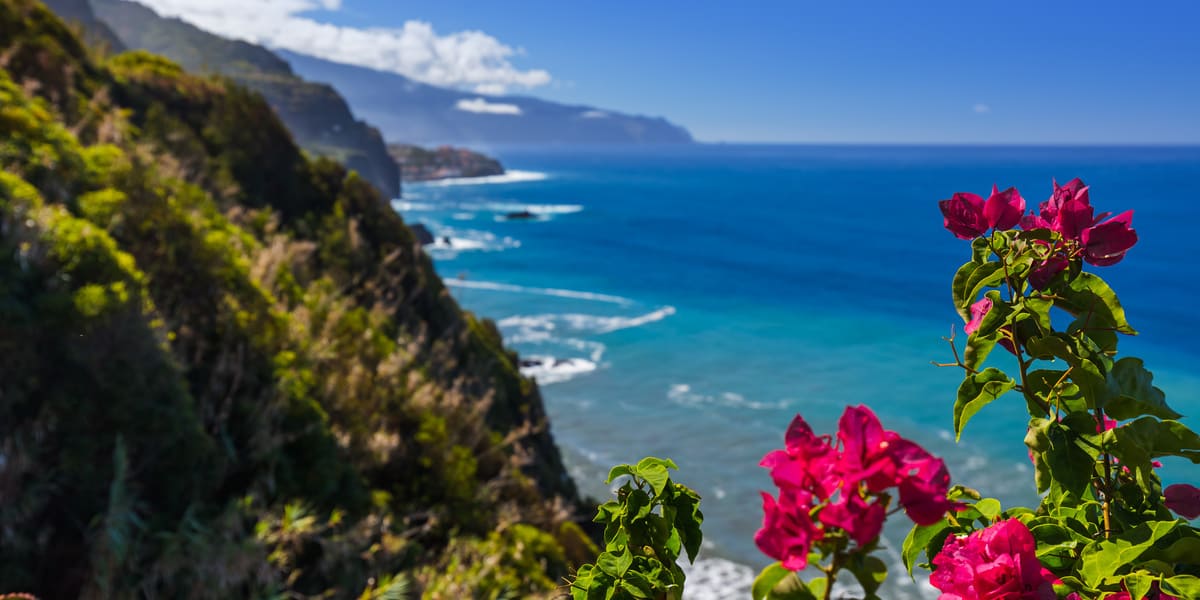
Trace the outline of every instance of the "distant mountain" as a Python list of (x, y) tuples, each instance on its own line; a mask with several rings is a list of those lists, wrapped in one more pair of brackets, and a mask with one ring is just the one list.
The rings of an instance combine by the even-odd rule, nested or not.
[[(379, 131), (364, 122), (355, 119), (346, 102), (332, 86), (307, 81), (294, 73), (287, 63), (266, 48), (245, 42), (226, 39), (209, 33), (177, 19), (163, 17), (142, 5), (122, 0), (90, 0), (97, 17), (110, 28), (127, 48), (142, 49), (168, 57), (190, 71), (216, 73), (226, 76), (262, 94), (288, 128), (298, 144), (311, 153), (332, 158), (354, 170), (391, 198), (400, 196), (399, 168), (390, 157)], [(85, 0), (54, 0), (50, 5), (81, 4)]]
[(278, 55), (289, 62), (296, 73), (310, 80), (328, 82), (343, 94), (357, 114), (379, 127), (387, 140), (424, 144), (494, 144), (517, 143), (563, 144), (627, 143), (689, 143), (693, 141), (687, 130), (662, 118), (634, 116), (587, 106), (566, 105), (523, 96), (490, 96), (426, 85), (397, 74), (333, 62), (285, 50), (277, 50)]

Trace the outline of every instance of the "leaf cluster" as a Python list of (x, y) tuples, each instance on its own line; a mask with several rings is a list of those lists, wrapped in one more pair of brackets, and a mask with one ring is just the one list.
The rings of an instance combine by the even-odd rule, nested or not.
[(607, 483), (624, 480), (616, 492), (616, 498), (600, 505), (594, 521), (604, 525), (604, 548), (594, 563), (581, 566), (570, 584), (571, 595), (575, 600), (606, 599), (678, 599), (682, 597), (685, 575), (677, 561), (684, 552), (690, 563), (694, 561), (702, 543), (700, 497), (693, 489), (671, 480), (668, 469), (678, 469), (672, 460), (647, 457), (635, 464), (617, 465), (610, 470)]

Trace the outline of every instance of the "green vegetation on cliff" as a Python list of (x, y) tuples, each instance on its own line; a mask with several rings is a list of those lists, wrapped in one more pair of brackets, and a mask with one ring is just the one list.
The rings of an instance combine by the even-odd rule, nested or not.
[[(313, 154), (330, 158), (355, 171), (390, 198), (400, 196), (399, 169), (388, 155), (382, 136), (369, 124), (356, 120), (342, 96), (331, 86), (304, 80), (294, 74), (286, 62), (267, 49), (247, 42), (226, 39), (201, 30), (178, 19), (164, 18), (145, 6), (122, 0), (92, 0), (91, 5), (101, 25), (107, 24), (126, 48), (141, 49), (170, 58), (192, 72), (221, 74), (263, 95), (303, 149)], [(81, 0), (51, 0), (46, 3), (56, 10), (63, 10), (66, 5), (77, 4)]]
[(494, 326), (459, 310), (401, 219), (369, 185), (331, 160), (307, 160), (262, 97), (224, 79), (194, 77), (168, 60), (138, 50), (98, 61), (56, 16), (35, 0), (0, 0), (0, 436), (0, 592), (32, 592), (44, 598), (404, 597), (455, 598), (529, 597), (550, 594), (572, 568), (596, 551), (574, 520), (578, 498), (550, 435), (537, 387), (518, 373)]

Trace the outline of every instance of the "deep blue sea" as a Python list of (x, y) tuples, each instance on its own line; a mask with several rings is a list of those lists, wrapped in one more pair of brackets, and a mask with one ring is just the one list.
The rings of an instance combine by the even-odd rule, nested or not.
[[(671, 457), (682, 467), (675, 477), (703, 495), (706, 563), (690, 580), (689, 598), (743, 597), (750, 577), (769, 562), (752, 543), (762, 517), (758, 491), (772, 488), (757, 460), (782, 443), (783, 431), (799, 412), (820, 432), (832, 432), (845, 405), (868, 403), (890, 428), (946, 458), (954, 479), (1002, 499), (1004, 506), (1037, 504), (1031, 469), (1022, 441), (1027, 420), (1023, 401), (1013, 394), (987, 407), (967, 426), (960, 444), (951, 439), (951, 410), (962, 372), (930, 365), (951, 358), (944, 336), (962, 325), (950, 302), (950, 277), (969, 256), (969, 245), (944, 230), (936, 202), (962, 190), (986, 196), (993, 185), (1017, 186), (1032, 208), (1050, 195), (1052, 179), (1084, 178), (1098, 212), (1132, 210), (1140, 241), (1121, 264), (1098, 270), (1116, 290), (1140, 336), (1122, 339), (1121, 353), (1142, 356), (1175, 410), (1200, 417), (1200, 266), (1200, 148), (890, 147), (697, 145), (692, 147), (580, 149), (501, 149), (494, 152), (510, 170), (509, 176), (465, 184), (409, 184), (395, 206), (409, 223), (425, 223), (440, 240), (429, 252), (463, 307), (495, 320), (509, 343), (525, 357), (541, 361), (525, 370), (539, 379), (557, 441), (583, 491), (598, 498), (609, 494), (602, 481), (610, 465), (651, 455)], [(907, 579), (894, 549), (887, 598), (928, 597), (930, 588)], [(1197, 467), (1172, 461), (1163, 472), (1170, 481), (1197, 481)], [(897, 549), (907, 528), (893, 516), (888, 545)], [(507, 213), (529, 211), (531, 219), (506, 220)]]

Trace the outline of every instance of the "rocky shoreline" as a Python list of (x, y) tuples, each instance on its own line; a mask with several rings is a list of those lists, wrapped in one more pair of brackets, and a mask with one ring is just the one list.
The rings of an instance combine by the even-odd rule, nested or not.
[(430, 149), (408, 144), (388, 144), (388, 152), (400, 167), (403, 181), (410, 182), (429, 181), (454, 178), (495, 176), (505, 174), (505, 170), (499, 161), (486, 155), (463, 148), (444, 146)]

